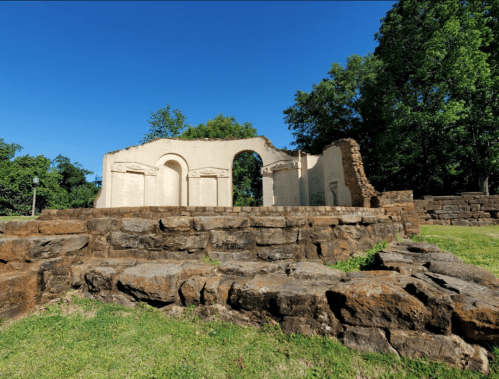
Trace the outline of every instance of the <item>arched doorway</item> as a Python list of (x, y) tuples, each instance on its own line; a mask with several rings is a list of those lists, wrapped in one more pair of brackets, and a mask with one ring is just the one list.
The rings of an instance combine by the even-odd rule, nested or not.
[(166, 154), (158, 160), (158, 169), (156, 185), (156, 205), (161, 206), (187, 206), (187, 196), (188, 192), (187, 187), (187, 177), (188, 169), (187, 164), (181, 156), (174, 154)]
[(232, 199), (233, 206), (263, 206), (263, 196), (262, 177), (261, 170), (263, 166), (261, 156), (253, 151), (249, 151), (245, 150), (236, 154), (232, 162)]
[(164, 165), (164, 175), (163, 196), (164, 206), (180, 206), (181, 196), (181, 182), (180, 178), (182, 173), (182, 169), (179, 163), (173, 160), (169, 160)]

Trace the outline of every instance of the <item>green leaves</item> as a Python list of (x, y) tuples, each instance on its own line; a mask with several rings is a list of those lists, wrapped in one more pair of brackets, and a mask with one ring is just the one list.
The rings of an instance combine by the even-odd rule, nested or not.
[(34, 157), (28, 155), (17, 157), (13, 159), (15, 152), (20, 150), (20, 146), (16, 144), (5, 144), (0, 138), (0, 152), (6, 152), (3, 157), (11, 157), (0, 162), (0, 215), (31, 215), (33, 196), (33, 179), (36, 175), (39, 179), (36, 197), (36, 212), (39, 213), (43, 209), (48, 208), (59, 209), (92, 207), (96, 195), (99, 189), (92, 183), (86, 182), (85, 175), (92, 173), (82, 167), (78, 163), (72, 164), (68, 158), (60, 155), (52, 162), (42, 155)]
[(179, 109), (175, 109), (171, 113), (171, 105), (167, 104), (165, 108), (161, 108), (155, 112), (150, 112), (152, 117), (147, 121), (150, 125), (150, 129), (149, 133), (146, 133), (140, 143), (144, 143), (152, 140), (156, 138), (173, 138), (178, 137), (186, 127), (186, 116), (183, 115)]
[(375, 38), (380, 43), (373, 55), (348, 57), (344, 68), (335, 62), (328, 73), (331, 77), (314, 86), (310, 94), (299, 91), (295, 96), (295, 105), (285, 110), (285, 119), (295, 138), (294, 145), (307, 152), (320, 154), (325, 146), (335, 140), (348, 137), (356, 139), (362, 148), (366, 173), (378, 190), (414, 189), (415, 196), (447, 194), (463, 191), (487, 190), (487, 179), (499, 192), (499, 128), (497, 128), (499, 75), (498, 68), (498, 2), (444, 0), (439, 2), (418, 0), (401, 0), (387, 13)]

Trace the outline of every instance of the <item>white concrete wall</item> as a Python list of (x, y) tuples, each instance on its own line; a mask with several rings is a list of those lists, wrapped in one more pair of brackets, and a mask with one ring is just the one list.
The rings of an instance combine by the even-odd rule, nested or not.
[(342, 155), (340, 147), (336, 146), (330, 146), (323, 151), (324, 186), (325, 198), (325, 205), (330, 206), (334, 206), (333, 194), (331, 190), (331, 184), (336, 183), (338, 204), (340, 206), (352, 206), (352, 198), (349, 189), (346, 187), (342, 159)]
[(320, 156), (295, 154), (275, 149), (263, 136), (248, 139), (230, 140), (193, 140), (161, 139), (115, 152), (106, 154), (103, 163), (103, 189), (96, 208), (151, 205), (162, 206), (232, 206), (232, 174), (231, 170), (234, 158), (239, 154), (246, 151), (256, 152), (262, 158), (262, 164), (263, 206), (275, 206), (322, 205), (309, 203), (313, 199), (325, 192), (325, 205), (332, 205), (328, 185), (333, 179), (341, 183), (339, 189), (341, 205), (351, 205), (350, 193), (344, 184), (343, 168), (341, 160), (341, 152), (339, 148), (329, 148)]

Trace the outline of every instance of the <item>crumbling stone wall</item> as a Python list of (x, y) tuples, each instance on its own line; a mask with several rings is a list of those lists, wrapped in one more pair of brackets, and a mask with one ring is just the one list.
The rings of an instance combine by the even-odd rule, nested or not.
[(342, 161), (346, 185), (350, 191), (352, 199), (352, 207), (371, 207), (371, 197), (378, 195), (378, 193), (370, 183), (365, 174), (359, 145), (354, 139), (343, 139), (325, 147), (336, 146), (340, 147), (342, 155)]
[(371, 198), (371, 206), (374, 208), (381, 208), (385, 210), (385, 214), (396, 222), (399, 229), (398, 230), (402, 235), (411, 236), (420, 232), (420, 223), (413, 198), (413, 193), (412, 189), (407, 191), (389, 191), (381, 193)]
[(481, 192), (466, 192), (456, 196), (425, 196), (423, 200), (415, 200), (414, 202), (421, 224), (434, 225), (452, 225), (475, 226), (492, 225), (499, 224), (499, 195), (490, 195), (488, 196)]
[(206, 257), (223, 261), (263, 262), (307, 260), (332, 263), (350, 258), (353, 254), (364, 251), (380, 241), (385, 240), (391, 241), (395, 238), (396, 222), (384, 215), (382, 209), (345, 208), (339, 207), (333, 212), (325, 207), (295, 207), (305, 209), (290, 209), (231, 208), (226, 212), (215, 213), (215, 209), (209, 207), (175, 208), (146, 207), (141, 208), (46, 210), (37, 220), (0, 222), (0, 287), (9, 289), (0, 292), (0, 318), (21, 313), (37, 302), (48, 298), (70, 287), (72, 266), (94, 259), (135, 259), (151, 261), (164, 260), (201, 260)]

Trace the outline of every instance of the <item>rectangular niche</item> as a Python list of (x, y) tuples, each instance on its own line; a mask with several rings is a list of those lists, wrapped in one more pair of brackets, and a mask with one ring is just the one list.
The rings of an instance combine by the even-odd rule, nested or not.
[(133, 207), (144, 206), (145, 192), (145, 177), (144, 173), (135, 172), (127, 171), (124, 178), (125, 193), (125, 202), (124, 206)]
[(199, 180), (199, 185), (200, 203), (204, 206), (218, 206), (217, 197), (218, 192), (217, 189), (217, 177), (200, 177)]

